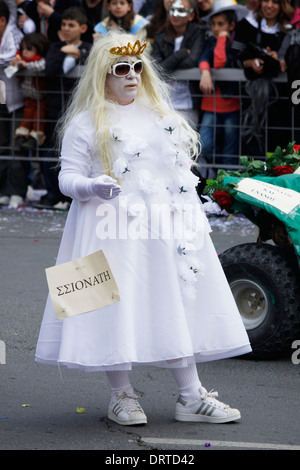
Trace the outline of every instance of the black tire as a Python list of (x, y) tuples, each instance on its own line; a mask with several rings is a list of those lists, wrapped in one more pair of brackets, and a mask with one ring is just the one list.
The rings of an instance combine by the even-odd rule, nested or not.
[(295, 255), (276, 246), (266, 244), (248, 243), (233, 247), (220, 254), (220, 260), (238, 307), (248, 334), (253, 352), (245, 356), (250, 358), (265, 359), (275, 357), (291, 348), (292, 343), (295, 339), (299, 339), (300, 325), (300, 282), (299, 267)]

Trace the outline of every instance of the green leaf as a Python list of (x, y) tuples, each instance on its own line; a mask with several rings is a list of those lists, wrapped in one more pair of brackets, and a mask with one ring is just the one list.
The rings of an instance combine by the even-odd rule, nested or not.
[(291, 154), (295, 153), (294, 152), (294, 148), (293, 147), (295, 143), (295, 141), (292, 142), (291, 142), (287, 145), (286, 152), (286, 153)]
[(222, 182), (225, 178), (226, 176), (230, 176), (229, 175), (227, 171), (223, 169), (219, 169), (217, 174), (217, 178), (216, 178), (219, 183), (223, 183)]
[(280, 146), (277, 146), (274, 152), (273, 151), (273, 156), (276, 157), (282, 157), (284, 155), (282, 150)]
[(241, 156), (240, 159), (240, 164), (244, 166), (247, 166), (248, 162), (248, 157), (246, 156)]
[(258, 160), (254, 160), (252, 164), (253, 168), (258, 169), (262, 169), (263, 171), (264, 167), (264, 162)]

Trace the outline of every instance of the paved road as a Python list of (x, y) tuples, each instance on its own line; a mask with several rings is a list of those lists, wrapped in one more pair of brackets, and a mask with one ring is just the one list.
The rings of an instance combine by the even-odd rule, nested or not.
[[(147, 459), (158, 448), (164, 456), (171, 450), (198, 456), (201, 449), (206, 452), (223, 449), (300, 449), (299, 419), (300, 377), (300, 366), (292, 363), (290, 353), (274, 361), (257, 361), (233, 359), (199, 365), (199, 374), (205, 388), (219, 390), (219, 399), (241, 409), (243, 419), (238, 423), (219, 425), (181, 423), (174, 421), (174, 409), (177, 393), (172, 377), (164, 370), (152, 367), (139, 367), (132, 371), (133, 384), (142, 395), (141, 403), (148, 417), (148, 425), (141, 427), (120, 427), (106, 418), (110, 390), (102, 373), (86, 373), (41, 365), (34, 362), (34, 352), (47, 292), (44, 268), (54, 264), (66, 214), (47, 211), (41, 212), (31, 209), (16, 211), (1, 209), (0, 214), (0, 252), (1, 274), (0, 340), (4, 341), (6, 346), (6, 364), (0, 364), (0, 450), (42, 449), (47, 450), (61, 449), (80, 450), (128, 450), (130, 455), (145, 455), (133, 451), (147, 450)], [(212, 216), (213, 238), (218, 252), (232, 245), (254, 240), (254, 229), (248, 221), (240, 217), (228, 218)], [(77, 407), (86, 409), (84, 413), (77, 413)]]

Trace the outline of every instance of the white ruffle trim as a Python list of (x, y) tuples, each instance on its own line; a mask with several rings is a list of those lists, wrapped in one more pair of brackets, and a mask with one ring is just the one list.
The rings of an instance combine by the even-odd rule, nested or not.
[[(118, 156), (113, 165), (113, 173), (118, 178), (137, 182), (138, 189), (149, 195), (158, 193), (162, 188), (167, 189), (171, 198), (172, 210), (177, 211), (182, 211), (185, 204), (195, 205), (195, 188), (197, 184), (197, 177), (189, 170), (192, 164), (187, 151), (188, 136), (185, 130), (180, 127), (176, 116), (168, 116), (157, 121), (164, 141), (161, 158), (167, 172), (161, 177), (152, 174), (148, 169), (138, 169), (136, 174), (135, 163), (136, 158), (143, 162), (143, 156), (147, 156), (147, 150), (148, 144), (138, 137), (129, 136), (119, 127), (112, 127), (111, 132), (116, 152)], [(197, 254), (199, 247), (198, 234), (194, 223), (190, 223), (188, 216), (185, 221), (184, 239), (180, 241), (177, 248), (178, 262), (178, 275), (183, 299), (185, 303), (194, 299), (196, 294), (195, 284), (199, 275), (204, 274), (204, 266), (199, 260)], [(130, 209), (128, 215), (137, 217), (141, 214)], [(130, 193), (130, 199), (134, 202), (135, 193)], [(167, 134), (169, 138), (167, 142), (163, 134)], [(200, 230), (204, 230), (204, 221)]]

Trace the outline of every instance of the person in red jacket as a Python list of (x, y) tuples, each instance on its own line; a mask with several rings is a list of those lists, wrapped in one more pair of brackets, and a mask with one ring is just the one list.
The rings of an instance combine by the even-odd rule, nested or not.
[[(240, 101), (238, 95), (238, 83), (233, 81), (228, 82), (217, 81), (213, 83), (210, 69), (233, 68), (238, 67), (238, 62), (231, 53), (232, 37), (239, 15), (246, 14), (246, 8), (235, 4), (233, 0), (216, 0), (211, 13), (207, 18), (210, 23), (212, 35), (207, 38), (203, 52), (200, 58), (199, 65), (201, 73), (201, 79), (199, 84), (200, 90), (203, 94), (201, 105), (202, 115), (200, 133), (202, 144), (202, 156), (206, 159), (207, 163), (215, 163), (223, 165), (238, 165)], [(212, 160), (214, 155), (214, 162)]]
[(12, 65), (16, 65), (21, 69), (25, 69), (29, 71), (29, 75), (22, 77), (22, 86), (24, 97), (24, 108), (22, 120), (15, 132), (15, 150), (27, 149), (34, 151), (38, 146), (43, 144), (45, 140), (45, 132), (44, 134), (45, 122), (46, 101), (45, 94), (45, 79), (42, 77), (34, 76), (34, 72), (39, 72), (45, 70), (45, 58), (48, 48), (48, 41), (41, 33), (32, 33), (25, 35), (20, 44), (20, 49), (17, 53), (15, 58), (11, 62)]

